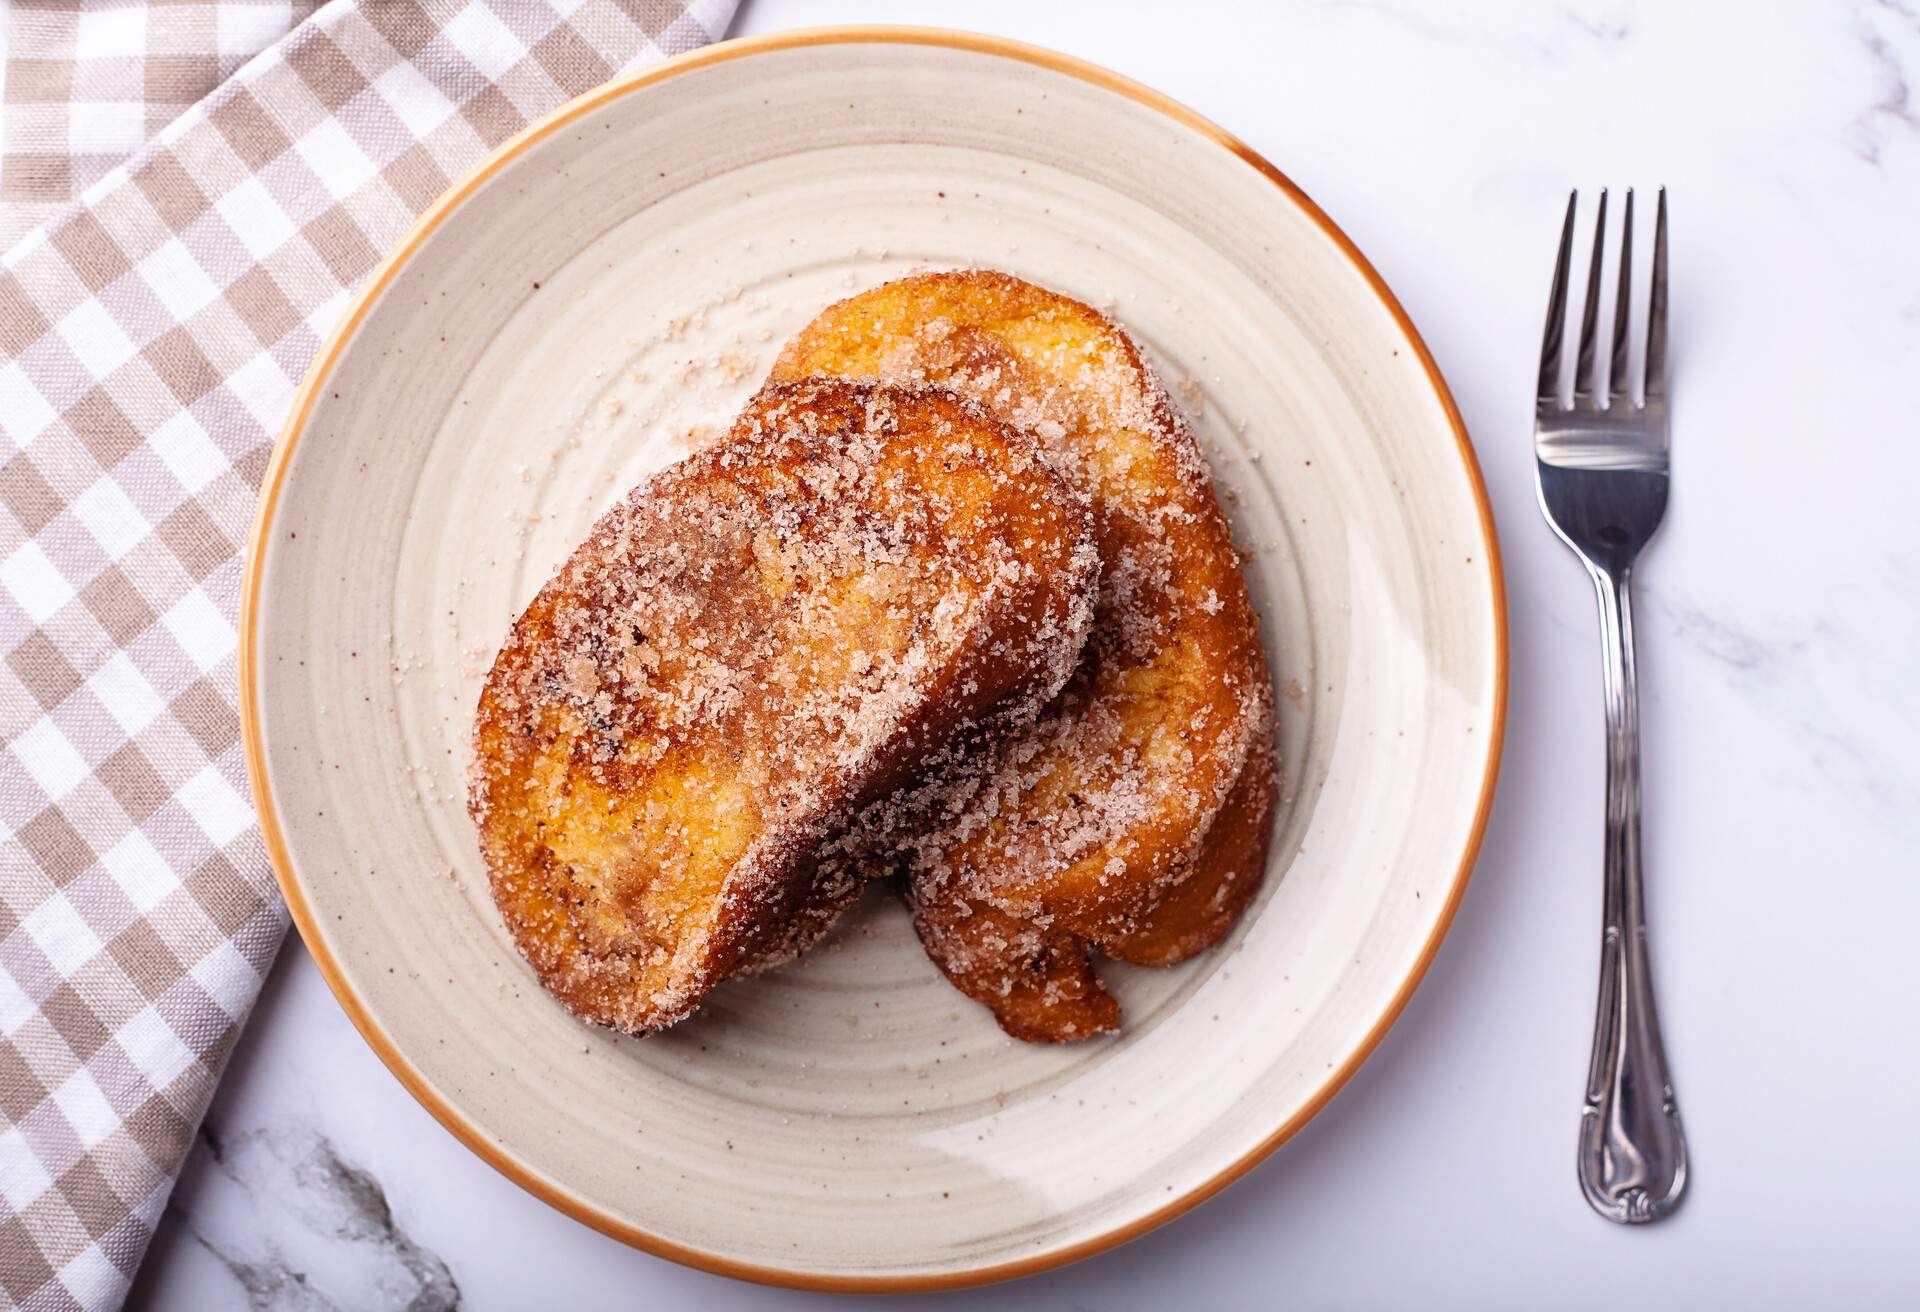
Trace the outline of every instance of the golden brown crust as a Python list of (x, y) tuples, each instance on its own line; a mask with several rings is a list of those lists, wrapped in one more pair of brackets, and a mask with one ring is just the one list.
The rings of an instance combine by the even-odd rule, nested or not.
[(1244, 911), (1259, 888), (1266, 867), (1279, 781), (1271, 737), (1256, 747), (1210, 826), (1188, 875), (1171, 888), (1155, 908), (1131, 921), (1081, 923), (1076, 927), (1106, 955), (1138, 966), (1176, 965), (1217, 942)]
[(1021, 1037), (1082, 1038), (1096, 995), (1112, 1006), (1085, 958), (1089, 941), (1120, 958), (1164, 965), (1215, 943), (1258, 889), (1275, 798), (1271, 684), (1239, 562), (1201, 454), (1133, 340), (1091, 307), (1002, 274), (966, 271), (909, 277), (830, 307), (786, 346), (773, 371), (775, 381), (817, 375), (939, 384), (973, 397), (997, 417), (1033, 432), (1065, 476), (1092, 499), (1102, 571), (1094, 624), (1080, 667), (1062, 697), (1033, 720), (940, 770), (934, 783), (870, 809), (861, 824), (902, 851), (923, 943), (952, 980)]
[(1005, 1033), (1028, 1042), (1071, 1042), (1118, 1029), (1120, 1008), (1094, 972), (1088, 941), (1071, 932), (1054, 928), (921, 879), (905, 885), (914, 927), (929, 955), (961, 992), (989, 1006)]
[(948, 392), (820, 382), (768, 390), (742, 413), (725, 441), (655, 476), (608, 514), (515, 623), (480, 696), (470, 797), (497, 905), (543, 984), (580, 1016), (636, 1034), (678, 1021), (726, 974), (776, 959), (824, 928), (845, 898), (813, 877), (819, 848), (864, 802), (891, 788), (969, 725), (1049, 697), (1066, 677), (1086, 630), (1095, 564), (1087, 510), (1023, 435)]

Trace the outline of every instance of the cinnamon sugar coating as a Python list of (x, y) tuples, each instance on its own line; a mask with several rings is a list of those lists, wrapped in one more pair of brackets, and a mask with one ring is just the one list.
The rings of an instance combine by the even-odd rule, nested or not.
[(724, 440), (650, 478), (608, 513), (513, 625), (480, 695), (469, 796), (497, 906), (543, 984), (582, 1018), (637, 1034), (686, 1017), (721, 979), (796, 951), (825, 927), (853, 893), (853, 881), (822, 874), (820, 855), (867, 804), (902, 787), (923, 760), (951, 755), (963, 736), (1032, 716), (1067, 680), (1090, 624), (1096, 556), (1086, 500), (1041, 457), (1030, 437), (948, 391), (827, 381), (771, 387), (746, 407)]

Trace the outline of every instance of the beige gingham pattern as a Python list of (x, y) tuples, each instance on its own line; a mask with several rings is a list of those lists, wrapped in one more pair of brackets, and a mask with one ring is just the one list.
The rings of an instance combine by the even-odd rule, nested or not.
[(0, 250), (7, 249), (127, 159), (170, 122), (214, 90), (248, 60), (279, 39), (317, 7), (320, 0), (105, 0), (13, 0), (8, 4), (4, 110), (0, 117)]
[[(335, 0), (312, 11), (287, 4), (15, 4), (9, 19), (0, 210), (26, 233), (0, 260), (0, 869), (0, 1305), (37, 1309), (116, 1306), (144, 1249), (225, 1057), (282, 937), (286, 922), (250, 806), (234, 700), (240, 555), (270, 446), (300, 378), (353, 288), (433, 198), (525, 123), (621, 71), (721, 36), (735, 0)], [(60, 184), (81, 196), (47, 217)], [(74, 106), (126, 106), (102, 116)]]

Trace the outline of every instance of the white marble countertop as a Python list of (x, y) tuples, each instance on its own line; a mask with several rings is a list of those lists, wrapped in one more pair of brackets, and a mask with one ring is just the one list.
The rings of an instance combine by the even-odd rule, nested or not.
[[(887, 0), (747, 0), (737, 33), (845, 20), (964, 25), (1060, 48), (1147, 81), (1247, 138), (1318, 200), (1381, 268), (1433, 348), (1475, 436), (1504, 540), (1514, 669), (1505, 768), (1481, 860), (1450, 937), (1398, 1027), (1330, 1107), (1252, 1176), (1187, 1217), (1105, 1256), (1001, 1290), (952, 1295), (944, 1305), (1115, 1310), (1169, 1307), (1917, 1306), (1913, 1237), (1920, 1149), (1911, 1108), (1920, 1089), (1920, 659), (1920, 422), (1920, 101), (1920, 10), (1898, 0), (1793, 4), (1304, 0), (1268, 4)], [(736, 1284), (633, 1251), (552, 1211), (469, 1154), (422, 1111), (358, 1038), (297, 942), (290, 942), (247, 1031), (131, 1300), (141, 1308), (776, 1307), (805, 1296)], [(1529, 445), (1530, 378), (1556, 227), (1569, 187), (1666, 183), (1673, 203), (1676, 404), (1674, 502), (1640, 575), (1649, 897), (1664, 1024), (1697, 1168), (1689, 1203), (1665, 1225), (1625, 1232), (1591, 1216), (1574, 1186), (1573, 1149), (1596, 977), (1602, 770), (1597, 643), (1587, 582), (1534, 510)]]

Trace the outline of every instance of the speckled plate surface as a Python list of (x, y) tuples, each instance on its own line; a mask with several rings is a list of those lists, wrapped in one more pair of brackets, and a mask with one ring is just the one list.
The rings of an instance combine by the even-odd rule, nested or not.
[[(452, 1131), (530, 1190), (611, 1234), (668, 1256), (743, 1277), (824, 1288), (927, 1288), (1013, 1276), (1098, 1251), (1186, 1209), (1248, 1169), (1324, 1104), (1391, 1024), (1437, 947), (1468, 874), (1494, 784), (1506, 688), (1502, 594), (1491, 520), (1465, 435), (1432, 361), (1378, 278), (1334, 226), (1274, 170), (1219, 130), (1152, 92), (1060, 55), (983, 38), (899, 28), (798, 33), (713, 47), (592, 94), (516, 139), (430, 213), (361, 294), (316, 365), (267, 479), (243, 605), (242, 687), (249, 761), (265, 831), (299, 928), (344, 1005), (389, 1066)], [(995, 265), (1106, 307), (1141, 338), (1196, 424), (1234, 521), (1276, 676), (1286, 786), (1266, 889), (1223, 946), (1177, 970), (1108, 969), (1128, 1015), (1120, 1038), (1055, 1049), (1014, 1044), (926, 963), (899, 906), (873, 898), (821, 947), (786, 970), (724, 987), (693, 1022), (641, 1042), (584, 1027), (542, 993), (496, 917), (462, 799), (469, 725), (481, 677), (511, 619), (616, 495), (723, 423), (762, 379), (781, 341), (829, 301), (919, 266)]]

